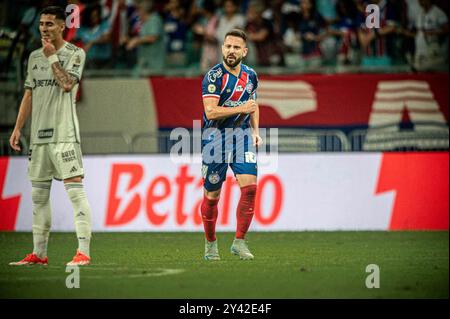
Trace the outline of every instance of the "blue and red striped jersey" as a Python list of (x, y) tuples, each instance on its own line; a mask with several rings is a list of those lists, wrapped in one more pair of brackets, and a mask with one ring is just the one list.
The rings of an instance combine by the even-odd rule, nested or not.
[[(238, 77), (228, 72), (222, 63), (220, 63), (211, 68), (204, 77), (202, 84), (202, 98), (211, 97), (219, 99), (218, 105), (222, 107), (236, 107), (252, 99), (256, 100), (256, 91), (258, 84), (258, 80), (256, 72), (251, 68), (241, 63), (241, 69)], [(214, 127), (220, 129), (239, 127), (245, 129), (249, 127), (250, 114), (241, 114), (218, 120), (208, 120), (204, 111), (203, 113), (203, 129)]]

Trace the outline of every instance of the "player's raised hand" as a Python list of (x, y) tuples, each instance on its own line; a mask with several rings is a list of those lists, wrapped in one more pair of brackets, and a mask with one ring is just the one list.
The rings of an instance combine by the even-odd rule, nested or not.
[(10, 146), (16, 151), (21, 151), (21, 148), (19, 143), (21, 134), (20, 131), (16, 130), (15, 129), (11, 135), (9, 142), (10, 142)]
[(47, 57), (52, 56), (50, 55), (56, 54), (56, 49), (54, 45), (52, 44), (48, 38), (43, 37), (41, 40), (43, 48), (44, 55)]
[(243, 113), (246, 114), (250, 114), (255, 112), (257, 108), (257, 104), (256, 101), (252, 100), (248, 100), (245, 104), (242, 105), (243, 109)]

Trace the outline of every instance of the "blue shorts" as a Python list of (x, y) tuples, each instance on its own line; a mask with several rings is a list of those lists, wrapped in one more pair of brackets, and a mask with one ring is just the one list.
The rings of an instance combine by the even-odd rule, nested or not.
[(224, 181), (225, 182), (228, 166), (230, 166), (234, 174), (248, 174), (257, 176), (257, 151), (251, 139), (251, 136), (236, 136), (233, 141), (222, 139), (213, 139), (205, 142), (202, 146), (202, 175), (204, 182), (204, 188), (208, 191), (215, 191), (221, 188)]

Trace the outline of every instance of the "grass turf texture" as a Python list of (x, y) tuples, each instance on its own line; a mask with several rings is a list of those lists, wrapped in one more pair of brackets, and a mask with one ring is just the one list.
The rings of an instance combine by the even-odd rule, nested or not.
[[(449, 249), (448, 232), (253, 232), (248, 235), (249, 246), (256, 259), (252, 261), (243, 261), (229, 252), (234, 233), (218, 233), (221, 261), (211, 262), (203, 260), (204, 239), (202, 233), (95, 233), (91, 242), (92, 265), (80, 269), (80, 289), (68, 289), (65, 284), (67, 275), (65, 265), (74, 255), (77, 244), (74, 233), (52, 233), (49, 237), (49, 267), (35, 266), (12, 267), (7, 263), (19, 260), (32, 250), (32, 233), (0, 233), (0, 298), (449, 298)], [(365, 285), (367, 264), (377, 264), (380, 268), (380, 289), (368, 289)]]

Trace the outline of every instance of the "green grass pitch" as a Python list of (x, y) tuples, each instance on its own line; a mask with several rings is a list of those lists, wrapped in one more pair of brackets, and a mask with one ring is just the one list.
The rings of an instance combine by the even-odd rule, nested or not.
[[(67, 289), (65, 264), (74, 255), (77, 244), (74, 233), (51, 233), (49, 245), (49, 267), (39, 266), (11, 267), (7, 262), (19, 260), (32, 250), (32, 233), (10, 233), (0, 232), (0, 298), (220, 298), (433, 298), (449, 298), (449, 232), (250, 232), (247, 237), (249, 246), (256, 258), (252, 261), (242, 261), (229, 253), (234, 233), (218, 233), (221, 261), (211, 262), (203, 260), (204, 239), (202, 233), (94, 233), (91, 245), (92, 265), (80, 269), (80, 288)], [(370, 264), (377, 264), (380, 270), (380, 288), (366, 289), (366, 266)]]

